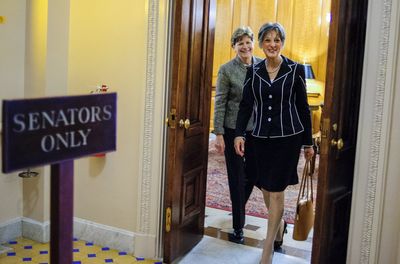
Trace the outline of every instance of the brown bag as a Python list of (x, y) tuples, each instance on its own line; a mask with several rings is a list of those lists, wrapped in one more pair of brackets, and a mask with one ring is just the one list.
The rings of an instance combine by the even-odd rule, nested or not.
[(293, 234), (293, 239), (296, 240), (302, 241), (306, 240), (311, 229), (314, 223), (314, 214), (313, 199), (312, 176), (310, 172), (310, 161), (306, 161), (301, 181), (297, 202), (296, 216), (295, 218)]

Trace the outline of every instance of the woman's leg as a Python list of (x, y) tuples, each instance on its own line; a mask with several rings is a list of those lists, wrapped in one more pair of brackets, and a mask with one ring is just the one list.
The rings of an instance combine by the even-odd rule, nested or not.
[(253, 190), (253, 189), (257, 182), (258, 178), (257, 166), (256, 161), (256, 156), (254, 146), (254, 138), (251, 134), (251, 132), (246, 132), (245, 153), (244, 171), (245, 173), (245, 204), (246, 204)]
[(278, 231), (279, 230), (283, 214), (284, 206), (284, 192), (269, 192), (263, 189), (262, 191), (267, 208), (269, 208), (269, 212), (267, 232), (266, 238), (264, 244), (262, 256), (261, 261), (262, 264), (272, 264), (273, 245)]
[[(278, 230), (276, 236), (275, 241), (282, 241), (283, 234), (284, 228), (284, 222), (282, 218), (281, 221), (281, 222), (278, 228)], [(264, 194), (263, 195), (264, 201), (268, 211), (269, 211), (270, 199), (270, 192), (266, 191), (262, 193)]]
[(230, 195), (232, 206), (232, 221), (234, 232), (235, 237), (230, 237), (232, 242), (243, 243), (243, 233), (242, 229), (244, 225), (245, 221), (245, 184), (244, 165), (243, 158), (236, 154), (233, 143), (235, 135), (233, 129), (225, 128), (224, 140), (225, 142), (225, 158), (226, 162)]

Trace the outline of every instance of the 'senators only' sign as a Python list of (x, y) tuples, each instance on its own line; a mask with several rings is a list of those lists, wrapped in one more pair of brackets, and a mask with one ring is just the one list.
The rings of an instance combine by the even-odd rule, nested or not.
[(41, 165), (49, 164), (94, 154), (112, 151), (116, 150), (116, 93), (104, 93), (79, 96), (55, 97), (47, 98), (16, 100), (3, 100), (2, 158), (3, 164), (2, 169), (5, 173)]

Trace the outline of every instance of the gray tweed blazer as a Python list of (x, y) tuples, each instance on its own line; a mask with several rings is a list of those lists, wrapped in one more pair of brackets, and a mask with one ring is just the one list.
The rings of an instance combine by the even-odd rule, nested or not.
[[(236, 129), (236, 120), (240, 102), (242, 99), (243, 86), (246, 75), (247, 69), (238, 56), (224, 64), (219, 68), (216, 87), (216, 92), (214, 110), (214, 134), (224, 134), (224, 127), (232, 129)], [(247, 127), (248, 131), (253, 129), (253, 118), (250, 118)], [(262, 58), (253, 57), (252, 61), (255, 63), (262, 61)]]

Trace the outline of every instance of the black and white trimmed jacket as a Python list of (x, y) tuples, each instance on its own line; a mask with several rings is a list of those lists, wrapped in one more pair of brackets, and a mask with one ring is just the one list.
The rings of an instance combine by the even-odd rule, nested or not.
[(283, 61), (276, 77), (273, 81), (270, 80), (266, 68), (265, 59), (249, 68), (247, 72), (244, 84), (242, 100), (240, 102), (236, 125), (236, 136), (244, 136), (247, 123), (254, 110), (254, 127), (252, 132), (253, 136), (261, 138), (275, 138), (292, 136), (303, 132), (303, 146), (312, 146), (311, 117), (307, 97), (304, 68), (302, 65), (282, 56)]

